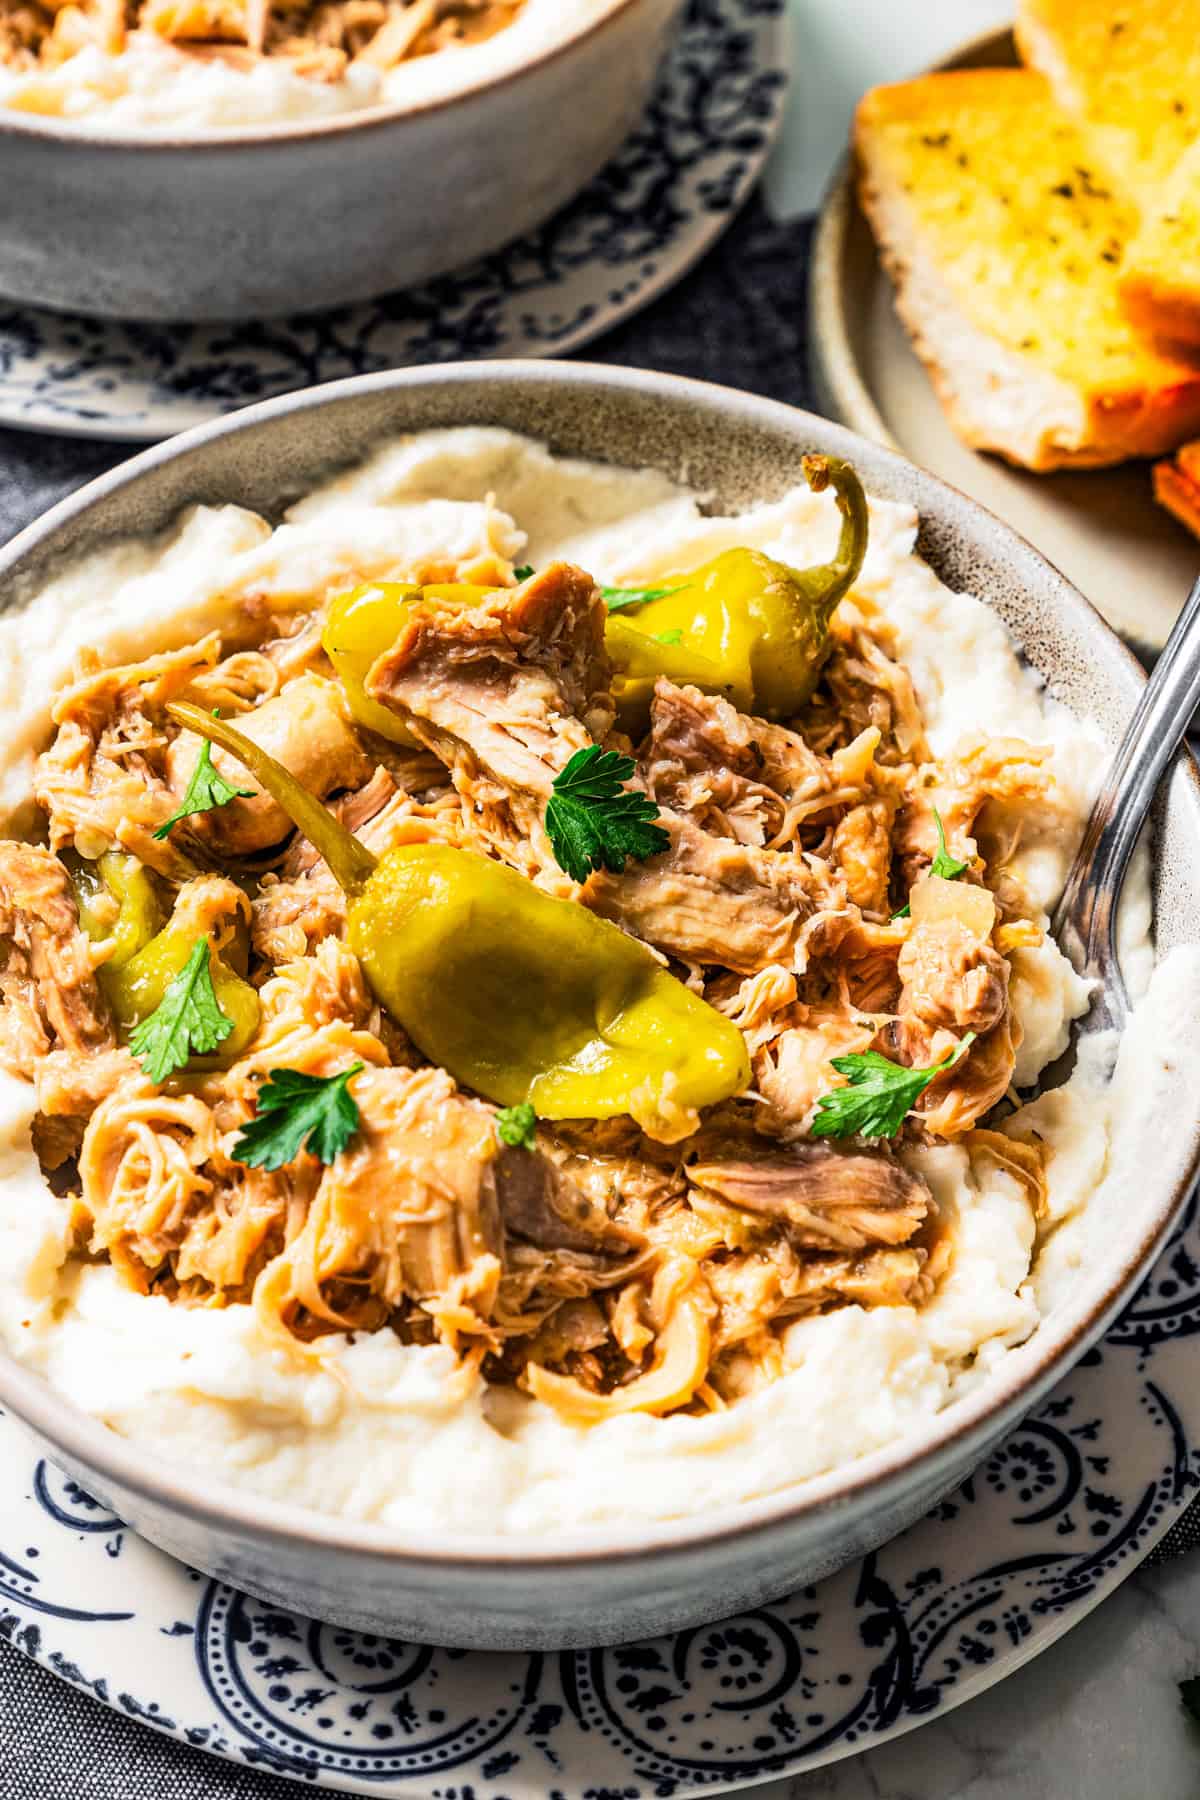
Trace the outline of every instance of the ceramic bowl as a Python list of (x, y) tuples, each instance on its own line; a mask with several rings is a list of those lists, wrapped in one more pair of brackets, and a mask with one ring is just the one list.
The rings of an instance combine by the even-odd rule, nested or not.
[[(1147, 1123), (1143, 1181), (1116, 1221), (1107, 1221), (1072, 1296), (988, 1382), (894, 1446), (788, 1492), (676, 1522), (613, 1527), (552, 1545), (437, 1532), (405, 1533), (329, 1519), (219, 1486), (195, 1471), (174, 1469), (74, 1410), (34, 1375), (0, 1356), (0, 1403), (28, 1424), (54, 1459), (136, 1529), (189, 1564), (286, 1607), (354, 1627), (449, 1645), (527, 1649), (616, 1642), (737, 1613), (816, 1580), (907, 1526), (970, 1472), (1101, 1334), (1147, 1270), (1194, 1178), (1200, 1141), (1200, 1020), (1178, 1045), (1162, 1116)], [(188, 503), (240, 502), (276, 519), (288, 502), (396, 433), (468, 423), (506, 427), (545, 438), (558, 453), (659, 468), (733, 510), (776, 497), (800, 480), (802, 455), (816, 449), (852, 460), (872, 493), (914, 504), (921, 517), (919, 548), (946, 583), (987, 599), (1061, 702), (1116, 741), (1145, 680), (1136, 662), (1075, 589), (998, 519), (892, 453), (818, 418), (769, 401), (667, 376), (573, 364), (500, 363), (368, 376), (264, 404), (145, 452), (60, 505), (0, 553), (0, 607), (21, 607), (61, 559), (85, 555), (112, 538), (159, 532)], [(1162, 791), (1156, 815), (1155, 896), (1158, 951), (1200, 940), (1200, 781), (1190, 759), (1180, 757)]]
[(670, 29), (684, 0), (609, 0), (592, 23), (503, 76), (436, 101), (300, 123), (174, 136), (141, 131), (127, 135), (0, 109), (0, 293), (23, 303), (137, 320), (184, 321), (290, 314), (333, 306), (422, 282), (478, 259), (535, 228), (580, 190), (617, 151), (646, 106)]

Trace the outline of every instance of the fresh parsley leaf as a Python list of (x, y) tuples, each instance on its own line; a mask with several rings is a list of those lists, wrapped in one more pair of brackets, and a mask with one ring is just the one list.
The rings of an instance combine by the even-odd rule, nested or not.
[(152, 1082), (159, 1084), (170, 1074), (186, 1065), (191, 1055), (212, 1053), (233, 1029), (233, 1021), (221, 1009), (213, 986), (207, 936), (197, 938), (185, 965), (169, 984), (158, 1007), (141, 1022), (130, 1036), (129, 1047)]
[(621, 873), (629, 856), (642, 861), (669, 848), (668, 832), (652, 822), (658, 817), (659, 807), (643, 792), (625, 790), (622, 785), (635, 773), (633, 759), (592, 745), (576, 752), (555, 780), (544, 818), (557, 863), (573, 879), (583, 883), (592, 871), (603, 868), (613, 873)]
[(624, 587), (602, 586), (600, 591), (609, 611), (614, 612), (649, 603), (679, 591), (683, 583), (670, 586), (646, 587)]
[(254, 798), (256, 790), (237, 789), (224, 779), (212, 762), (212, 746), (208, 739), (204, 740), (181, 805), (153, 834), (155, 840), (162, 841), (168, 837), (174, 825), (187, 817), (222, 807), (237, 797)]
[(656, 635), (655, 639), (658, 643), (669, 646), (679, 644), (683, 636), (682, 628), (673, 628)]
[(969, 863), (952, 857), (948, 854), (944, 826), (939, 812), (934, 807), (933, 814), (938, 840), (938, 850), (931, 865), (930, 874), (948, 880), (955, 880), (969, 868)]
[[(938, 848), (929, 871), (932, 875), (948, 880), (956, 879), (970, 868), (969, 862), (958, 860), (948, 854), (943, 822), (938, 810), (934, 807), (933, 814), (938, 840)], [(910, 916), (910, 905), (906, 905), (892, 916), (892, 922)]]
[(1193, 1719), (1200, 1723), (1200, 1677), (1193, 1677), (1177, 1682), (1182, 1704)]
[(357, 1061), (347, 1069), (331, 1077), (318, 1077), (284, 1067), (272, 1069), (257, 1096), (256, 1116), (248, 1122), (232, 1147), (232, 1158), (244, 1164), (273, 1171), (297, 1159), (303, 1147), (323, 1164), (332, 1163), (359, 1129), (360, 1111), (347, 1086), (364, 1065)]
[(535, 1140), (537, 1117), (534, 1107), (528, 1103), (522, 1103), (516, 1106), (500, 1109), (495, 1116), (496, 1133), (501, 1143), (508, 1147), (531, 1149)]
[(811, 1129), (815, 1137), (844, 1137), (856, 1134), (871, 1137), (894, 1137), (918, 1099), (935, 1077), (954, 1065), (963, 1056), (977, 1034), (968, 1031), (957, 1047), (937, 1064), (927, 1068), (909, 1068), (895, 1063), (877, 1052), (853, 1053), (832, 1059), (832, 1067), (847, 1078), (848, 1085), (822, 1095)]
[(514, 579), (519, 583), (523, 582), (531, 578), (535, 572), (533, 565), (523, 565), (514, 567), (513, 572)]

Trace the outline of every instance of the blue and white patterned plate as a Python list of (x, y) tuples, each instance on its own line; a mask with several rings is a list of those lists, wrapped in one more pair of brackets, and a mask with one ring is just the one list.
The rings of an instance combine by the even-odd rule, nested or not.
[(645, 119), (617, 157), (578, 198), (539, 231), (467, 270), (361, 305), (286, 319), (215, 325), (142, 324), (34, 311), (0, 300), (0, 423), (55, 433), (148, 441), (161, 439), (241, 406), (334, 379), (412, 364), (476, 358), (553, 355), (578, 347), (642, 306), (685, 273), (728, 224), (749, 194), (781, 119), (786, 86), (788, 32), (781, 0), (692, 0)]
[(919, 1525), (858, 1565), (769, 1607), (705, 1628), (628, 1647), (547, 1655), (490, 1655), (434, 1649), (352, 1633), (279, 1612), (183, 1568), (138, 1539), (35, 1453), (16, 1422), (0, 1415), (0, 1637), (107, 1704), (202, 1749), (312, 1783), (397, 1800), (598, 1800), (663, 1800), (813, 1768), (899, 1733), (987, 1688), (1052, 1642), (1132, 1570), (1193, 1496), (1200, 1467), (1200, 1387), (1194, 1376), (1200, 1328), (1200, 1210), (1194, 1201), (1150, 1280), (1106, 1338), (964, 1486)]

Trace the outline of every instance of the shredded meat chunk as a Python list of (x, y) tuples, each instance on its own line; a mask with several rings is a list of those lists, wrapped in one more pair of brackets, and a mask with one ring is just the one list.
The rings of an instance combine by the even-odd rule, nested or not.
[(887, 913), (892, 854), (891, 844), (896, 802), (895, 795), (883, 794), (848, 809), (835, 827), (832, 842), (832, 859), (844, 880), (848, 897), (862, 912), (880, 915)]
[(123, 848), (169, 879), (183, 880), (196, 868), (191, 854), (195, 847), (190, 824), (164, 842), (153, 835), (175, 809), (177, 801), (167, 777), (167, 754), (176, 731), (166, 723), (164, 709), (169, 701), (188, 696), (194, 681), (216, 668), (221, 642), (215, 633), (193, 645), (130, 665), (86, 670), (59, 698), (52, 713), (58, 730), (53, 744), (37, 761), (34, 796), (47, 814), (52, 849), (73, 845), (81, 855), (93, 858), (114, 847)]
[(917, 926), (899, 954), (897, 969), (903, 988), (899, 1010), (927, 1027), (986, 1032), (998, 1023), (1007, 1008), (1008, 964), (996, 950), (953, 920)]
[(92, 1223), (91, 1249), (106, 1254), (127, 1281), (144, 1292), (164, 1277), (181, 1288), (219, 1293), (223, 1299), (246, 1299), (267, 1244), (283, 1237), (288, 1224), (289, 1194), (296, 1192), (299, 1214), (312, 1183), (307, 1169), (269, 1175), (231, 1160), (217, 1114), (197, 1094), (170, 1095), (154, 1088), (139, 1070), (121, 1083), (90, 1117), (80, 1152), (81, 1199)]
[(574, 1251), (600, 1255), (626, 1253), (641, 1243), (638, 1234), (610, 1219), (605, 1211), (594, 1205), (566, 1172), (541, 1155), (512, 1150), (497, 1157), (493, 1175), (499, 1211), (507, 1231), (542, 1249)]
[(994, 900), (985, 889), (928, 875), (913, 891), (913, 930), (897, 962), (902, 985), (896, 1016), (881, 1030), (881, 1044), (910, 1066), (929, 1067), (956, 1049), (965, 1031), (977, 1034), (970, 1054), (928, 1087), (918, 1104), (930, 1128), (942, 1136), (958, 1136), (1002, 1098), (1012, 1077), (1017, 1043), (1008, 1004), (1009, 964), (990, 942), (997, 916)]
[[(718, 1307), (713, 1348), (719, 1353), (750, 1344), (775, 1363), (774, 1373), (783, 1372), (775, 1342), (762, 1343), (764, 1320), (783, 1323), (842, 1304), (871, 1308), (919, 1304), (933, 1289), (926, 1276), (927, 1256), (922, 1247), (871, 1250), (862, 1255), (800, 1255), (782, 1239), (764, 1249), (705, 1264), (705, 1281)], [(726, 1391), (727, 1380), (718, 1365), (718, 1391)]]
[[(647, 868), (645, 879), (593, 882), (599, 908), (664, 949), (692, 962), (723, 962), (739, 971), (755, 972), (773, 961), (791, 962), (810, 934), (806, 928), (814, 913), (852, 921), (859, 912), (885, 914), (891, 870), (891, 827), (897, 804), (894, 780), (874, 764), (879, 732), (872, 728), (828, 757), (816, 754), (795, 731), (739, 713), (729, 702), (661, 679), (656, 683), (649, 740), (640, 765), (650, 793), (683, 816), (668, 856)], [(806, 853), (825, 844), (832, 828), (831, 854), (816, 868)], [(734, 919), (731, 956), (713, 953)], [(744, 855), (717, 846), (730, 838), (745, 849)], [(682, 924), (669, 923), (677, 910)]]
[(32, 1078), (49, 1052), (61, 1049), (80, 1059), (116, 1046), (111, 1017), (96, 980), (88, 942), (79, 927), (78, 912), (66, 869), (56, 856), (35, 846), (9, 841), (0, 843), (0, 1057), (11, 1071)]
[(891, 1158), (878, 1153), (843, 1153), (819, 1144), (795, 1148), (787, 1157), (697, 1164), (687, 1168), (688, 1180), (737, 1208), (783, 1224), (792, 1243), (806, 1249), (838, 1251), (903, 1244), (922, 1223), (931, 1202), (925, 1183)]
[[(242, 718), (239, 725), (244, 734), (285, 766), (306, 788), (323, 798), (335, 790), (359, 787), (371, 776), (373, 764), (349, 721), (338, 684), (306, 673)], [(190, 820), (189, 828), (209, 848), (242, 857), (272, 847), (291, 833), (291, 823), (276, 802), (260, 790), (242, 766), (219, 749), (211, 760), (233, 788), (251, 791), (251, 798), (240, 797)], [(185, 730), (177, 736), (166, 754), (166, 780), (177, 805), (182, 802), (202, 747), (202, 739)]]
[(740, 713), (725, 699), (705, 695), (693, 687), (679, 688), (661, 676), (655, 684), (650, 736), (641, 764), (649, 793), (709, 832), (759, 846), (790, 832), (806, 812), (821, 811), (838, 789), (837, 773), (830, 761), (815, 754), (794, 731)]
[(589, 880), (584, 898), (592, 908), (658, 948), (694, 965), (718, 964), (753, 974), (770, 963), (794, 963), (818, 911), (845, 911), (845, 895), (840, 886), (793, 853), (765, 851), (702, 831), (685, 819), (664, 813), (660, 821), (671, 835), (671, 849), (620, 875), (594, 874)]
[(416, 737), (444, 761), (467, 810), (471, 829), (494, 851), (530, 877), (555, 867), (543, 826), (543, 812), (555, 778), (574, 754), (608, 733), (613, 719), (604, 642), (605, 605), (591, 577), (570, 565), (557, 562), (514, 589), (493, 593), (481, 606), (469, 609), (428, 602), (415, 609), (401, 638), (372, 671), (367, 686), (371, 697), (395, 710)]
[(126, 1049), (108, 1049), (83, 1055), (72, 1049), (57, 1049), (39, 1060), (34, 1076), (38, 1110), (33, 1123), (33, 1144), (45, 1169), (56, 1169), (78, 1154), (87, 1121), (102, 1102), (125, 1080), (138, 1072), (137, 1065)]
[(881, 763), (903, 767), (928, 760), (928, 748), (921, 711), (908, 670), (896, 659), (890, 628), (857, 595), (852, 603), (843, 603), (832, 621), (833, 650), (823, 672), (822, 682), (801, 719), (805, 741), (827, 753), (846, 745), (868, 728), (879, 733)]
[(298, 1309), (308, 1319), (335, 1328), (358, 1322), (365, 1301), (367, 1317), (385, 1316), (407, 1299), (432, 1307), (440, 1333), (454, 1343), (460, 1334), (476, 1335), (487, 1330), (501, 1274), (501, 1226), (493, 1186), (484, 1179), (496, 1148), (489, 1109), (457, 1095), (453, 1082), (443, 1071), (372, 1069), (360, 1076), (355, 1093), (363, 1125), (353, 1148), (322, 1172), (304, 1225), (283, 1254), (269, 1266), (254, 1295), (262, 1314), (287, 1324)]

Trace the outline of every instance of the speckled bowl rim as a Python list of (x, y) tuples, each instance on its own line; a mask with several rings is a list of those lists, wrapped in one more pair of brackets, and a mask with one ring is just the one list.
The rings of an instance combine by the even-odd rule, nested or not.
[(51, 143), (61, 148), (78, 145), (97, 153), (127, 153), (176, 150), (208, 154), (229, 153), (252, 146), (279, 147), (351, 133), (386, 129), (409, 119), (418, 119), (471, 101), (481, 94), (498, 91), (532, 75), (570, 53), (647, 0), (608, 0), (606, 10), (500, 75), (480, 78), (447, 94), (422, 101), (387, 103), (326, 119), (288, 121), (273, 125), (213, 127), (188, 133), (152, 130), (111, 132), (89, 125), (85, 119), (70, 121), (37, 114), (22, 118), (17, 111), (0, 105), (0, 153), (6, 137)]
[[(838, 162), (825, 191), (814, 234), (807, 286), (809, 326), (808, 366), (815, 393), (832, 418), (902, 456), (904, 450), (887, 425), (864, 378), (846, 316), (845, 256), (848, 236), (857, 207), (853, 151), (848, 151)], [(931, 72), (1013, 64), (1016, 54), (1012, 28), (975, 35), (931, 67)]]
[[(0, 1350), (0, 1402), (68, 1459), (157, 1506), (212, 1529), (305, 1552), (327, 1548), (378, 1559), (392, 1570), (485, 1569), (516, 1575), (557, 1568), (623, 1564), (664, 1552), (699, 1551), (835, 1509), (869, 1513), (873, 1493), (918, 1465), (961, 1473), (963, 1454), (987, 1447), (989, 1423), (1009, 1409), (1030, 1410), (1107, 1328), (1148, 1270), (1200, 1173), (1200, 1120), (1191, 1127), (1185, 1172), (1161, 1197), (1100, 1292), (1062, 1307), (976, 1391), (934, 1416), (928, 1425), (840, 1469), (761, 1498), (720, 1506), (703, 1515), (663, 1521), (636, 1520), (555, 1535), (548, 1545), (511, 1537), (393, 1528), (325, 1516), (212, 1481), (192, 1467), (163, 1468), (139, 1445), (88, 1417)], [(1017, 568), (1039, 583), (1044, 603), (1065, 610), (1092, 644), (1115, 696), (1133, 706), (1146, 679), (1140, 665), (1080, 593), (1025, 540), (968, 497), (890, 451), (823, 419), (768, 399), (677, 376), (583, 363), (500, 361), (486, 365), (452, 364), (358, 377), (263, 402), (148, 449), (59, 503), (0, 552), (0, 583), (14, 577), (26, 556), (45, 551), (92, 507), (174, 460), (272, 419), (303, 417), (338, 402), (388, 391), (418, 393), (491, 384), (539, 389), (580, 388), (611, 404), (634, 395), (667, 408), (714, 413), (733, 430), (761, 428), (850, 459), (861, 458), (881, 472), (938, 500), (957, 527), (982, 543), (1001, 535)], [(1200, 774), (1190, 756), (1181, 751), (1168, 778), (1190, 814), (1189, 827), (1200, 839)]]

